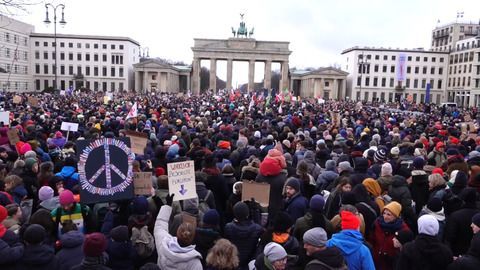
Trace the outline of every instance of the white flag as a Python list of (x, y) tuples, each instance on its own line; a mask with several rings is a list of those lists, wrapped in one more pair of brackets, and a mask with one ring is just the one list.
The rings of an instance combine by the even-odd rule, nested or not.
[(137, 105), (136, 101), (133, 106), (131, 108), (126, 118), (127, 121), (128, 119), (137, 117), (138, 113)]

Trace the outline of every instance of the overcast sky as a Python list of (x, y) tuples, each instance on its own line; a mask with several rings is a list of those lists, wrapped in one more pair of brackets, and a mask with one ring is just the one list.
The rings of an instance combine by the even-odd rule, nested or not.
[[(248, 28), (255, 27), (254, 39), (261, 40), (289, 41), (292, 53), (290, 57), (290, 67), (312, 67), (329, 66), (341, 63), (340, 51), (355, 46), (364, 46), (412, 48), (422, 47), (429, 48), (431, 31), (440, 19), (440, 25), (456, 21), (457, 11), (464, 11), (464, 18), (458, 20), (480, 22), (480, 0), (474, 0), (343, 0), (332, 1), (316, 0), (300, 0), (292, 1), (278, 0), (252, 1), (204, 0), (200, 1), (118, 0), (57, 0), (53, 3), (64, 3), (67, 24), (59, 33), (126, 36), (138, 41), (143, 46), (149, 47), (151, 57), (158, 57), (191, 63), (192, 55), (193, 38), (227, 38), (232, 36), (231, 27), (238, 27), (241, 13), (245, 13), (245, 20)], [(35, 25), (36, 32), (53, 32), (53, 28), (46, 28), (42, 22), (45, 16), (45, 10), (43, 3), (29, 8), (29, 14), (20, 15), (15, 18)]]

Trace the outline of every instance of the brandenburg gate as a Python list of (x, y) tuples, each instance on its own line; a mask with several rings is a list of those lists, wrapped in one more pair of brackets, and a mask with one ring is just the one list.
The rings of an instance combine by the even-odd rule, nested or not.
[(200, 64), (201, 60), (210, 60), (210, 69), (209, 88), (216, 90), (216, 78), (217, 60), (227, 60), (227, 68), (226, 89), (232, 89), (232, 79), (233, 61), (246, 61), (249, 63), (248, 78), (248, 91), (254, 90), (255, 62), (265, 62), (264, 79), (264, 88), (269, 89), (271, 88), (272, 63), (280, 63), (281, 67), (281, 72), (280, 89), (284, 89), (289, 87), (289, 56), (291, 52), (289, 49), (289, 42), (273, 41), (258, 41), (251, 37), (253, 34), (253, 29), (248, 32), (243, 21), (243, 14), (241, 14), (242, 20), (237, 31), (232, 27), (232, 32), (234, 37), (226, 39), (203, 39), (195, 38), (193, 47), (191, 48), (193, 52), (192, 81), (192, 90), (193, 94), (200, 94)]

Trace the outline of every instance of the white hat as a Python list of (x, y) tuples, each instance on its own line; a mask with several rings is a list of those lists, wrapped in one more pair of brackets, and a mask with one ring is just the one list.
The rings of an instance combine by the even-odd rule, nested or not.
[(254, 132), (254, 137), (259, 138), (263, 137), (261, 136), (261, 132), (257, 130), (257, 131)]
[(267, 244), (264, 249), (264, 255), (270, 262), (274, 262), (285, 258), (287, 257), (287, 254), (284, 248), (280, 245), (276, 243), (272, 242), (271, 242)]
[(439, 224), (437, 220), (434, 216), (428, 214), (420, 217), (417, 222), (418, 224), (418, 230), (419, 234), (425, 234), (431, 236), (435, 236), (438, 234), (439, 230)]
[(400, 153), (400, 149), (397, 147), (393, 147), (390, 152), (391, 155), (398, 156)]

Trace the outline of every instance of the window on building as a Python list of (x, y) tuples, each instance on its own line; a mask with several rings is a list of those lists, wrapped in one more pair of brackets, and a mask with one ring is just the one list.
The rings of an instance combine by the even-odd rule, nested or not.
[(48, 65), (48, 64), (44, 64), (44, 74), (48, 74), (48, 68), (49, 70)]
[(432, 57), (431, 60), (432, 62), (436, 62), (436, 57)]
[(415, 67), (414, 72), (416, 74), (420, 73), (419, 72), (419, 67), (417, 67), (419, 66)]
[(424, 57), (423, 60), (424, 62), (428, 62), (428, 57)]
[(430, 85), (431, 89), (435, 88), (434, 81), (434, 79), (430, 79)]
[(77, 53), (77, 61), (81, 61), (82, 59), (82, 54), (81, 53)]
[(442, 79), (439, 79), (437, 82), (437, 89), (441, 89), (442, 87)]
[(69, 53), (69, 60), (72, 61), (73, 61), (73, 53)]
[(94, 67), (94, 76), (98, 76), (99, 72), (99, 71), (98, 67)]
[(40, 64), (35, 64), (35, 72), (36, 74), (40, 74)]
[(443, 74), (443, 67), (439, 67), (438, 74), (441, 75)]
[(382, 78), (381, 81), (381, 87), (385, 87), (386, 85), (386, 78)]
[(98, 44), (96, 43), (94, 43), (94, 49), (98, 49)]
[[(124, 65), (123, 64), (123, 55), (120, 55), (120, 64)], [(367, 66), (369, 67), (371, 65)], [(368, 69), (369, 69), (370, 68), (368, 68)], [(369, 74), (369, 71), (368, 72)]]
[(107, 91), (107, 82), (102, 82), (102, 89), (104, 92)]
[(435, 67), (431, 67), (430, 74), (435, 74)]
[(360, 86), (361, 84), (361, 76), (358, 76), (357, 79), (357, 86)]
[(111, 67), (111, 77), (115, 77), (115, 67)]
[(48, 60), (48, 52), (44, 52), (43, 60), (44, 58), (44, 60)]
[(374, 65), (374, 72), (378, 72), (379, 68), (379, 65)]
[(102, 67), (102, 76), (105, 77), (107, 76), (107, 67)]
[(86, 66), (85, 69), (85, 74), (86, 76), (90, 76), (90, 66)]
[(54, 60), (56, 56), (55, 57), (55, 52), (52, 52), (51, 56), (52, 60)]
[(98, 62), (99, 58), (98, 54), (94, 54), (94, 61), (97, 62)]
[(378, 79), (379, 78), (375, 77), (373, 79), (373, 86), (376, 87), (378, 86)]
[(103, 62), (107, 62), (107, 54), (103, 54), (102, 56), (102, 60)]
[(388, 55), (384, 55), (383, 58), (383, 60), (388, 60)]
[(124, 77), (124, 71), (123, 67), (120, 67), (119, 70), (119, 77)]
[[(107, 49), (107, 45), (106, 44), (102, 44), (102, 48), (105, 49)], [(105, 88), (106, 88), (106, 87), (105, 86)]]
[(387, 71), (387, 67), (388, 66), (384, 65), (382, 67), (382, 72), (386, 73)]
[(425, 74), (427, 74), (427, 67), (423, 67), (422, 69), (422, 73)]
[(39, 43), (40, 45), (39, 41), (35, 41), (35, 47), (39, 47), (40, 46)]
[(419, 62), (420, 60), (420, 56), (417, 56), (416, 58), (416, 62)]
[(407, 67), (406, 73), (409, 74), (411, 73), (411, 68), (412, 67), (408, 66)]
[(392, 87), (393, 89), (394, 85), (394, 78), (390, 78), (389, 88), (390, 87)]
[(124, 49), (124, 45), (119, 45), (119, 49), (122, 50)]
[(60, 73), (61, 75), (65, 75), (65, 67), (66, 66), (62, 65), (60, 67)]
[(389, 93), (389, 97), (388, 102), (393, 102), (393, 93)]
[(115, 44), (111, 44), (111, 49), (114, 50), (116, 49), (116, 45)]
[(35, 51), (35, 59), (40, 59), (40, 55), (39, 51)]
[(412, 61), (412, 56), (408, 56), (407, 59), (407, 61)]
[(48, 47), (48, 42), (43, 42), (43, 46), (46, 47)]
[(70, 65), (69, 68), (69, 75), (73, 75), (73, 66)]
[(413, 88), (416, 88), (414, 89), (418, 88), (418, 79), (414, 79)]
[(444, 57), (440, 57), (440, 59), (439, 59), (442, 64), (444, 61)]
[(391, 58), (392, 61), (395, 61), (396, 60), (396, 56), (394, 55), (392, 55)]
[(73, 48), (73, 43), (71, 42), (69, 42), (68, 45), (69, 48)]
[(406, 88), (408, 88), (410, 87), (410, 79), (407, 78), (406, 81), (406, 86), (405, 84)]
[(35, 89), (36, 91), (40, 91), (41, 89), (40, 90), (41, 85), (39, 84), (41, 84), (39, 79), (36, 79), (35, 82)]
[(77, 43), (77, 47), (78, 49), (82, 48), (82, 47), (81, 43)]
[(90, 61), (90, 54), (88, 53), (85, 54), (85, 59), (86, 61)]
[(395, 73), (395, 67), (396, 66), (392, 65), (390, 71), (391, 73)]
[(426, 85), (426, 79), (422, 79), (421, 84), (421, 88), (424, 89), (425, 89)]
[(115, 55), (111, 55), (111, 64), (115, 64)]

